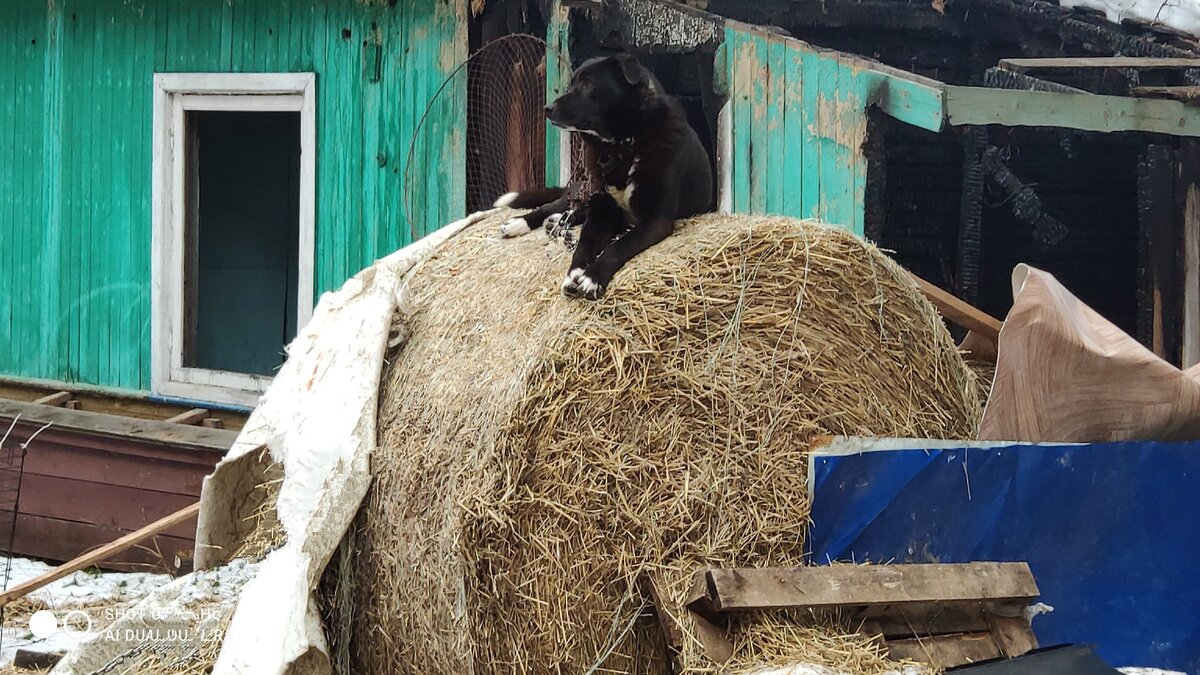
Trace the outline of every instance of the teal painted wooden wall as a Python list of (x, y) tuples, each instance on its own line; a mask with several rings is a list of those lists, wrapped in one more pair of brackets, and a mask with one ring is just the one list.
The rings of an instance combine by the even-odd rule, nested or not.
[[(547, 26), (547, 55), (546, 97), (547, 103), (555, 100), (568, 88), (572, 71), (569, 50), (570, 28), (569, 10), (562, 7), (560, 2), (554, 0), (550, 5)], [(561, 175), (561, 165), (562, 153), (570, 149), (561, 147), (563, 136), (559, 128), (546, 123), (546, 159), (545, 164), (546, 184), (550, 186), (561, 186), (563, 182)]]
[[(416, 123), (447, 75), (467, 57), (465, 0), (373, 0), (7, 0), (0, 3), (0, 374), (141, 390), (149, 389), (150, 321), (152, 81), (153, 72), (317, 72), (316, 292), (332, 289), (373, 260), (463, 214), (465, 207), (465, 82), (447, 88), (428, 117), (429, 132), (418, 135), (413, 172), (423, 184), (404, 190), (404, 165)], [(417, 195), (415, 223), (404, 222), (404, 194)], [(380, 77), (372, 78), (377, 52)]]
[(865, 212), (866, 162), (862, 147), (866, 137), (868, 105), (877, 105), (889, 114), (911, 124), (937, 131), (943, 124), (941, 88), (919, 78), (878, 69), (862, 59), (831, 51), (819, 50), (797, 40), (733, 23), (727, 26), (715, 69), (731, 106), (732, 150), (731, 164), (732, 210), (738, 213), (768, 213), (816, 219), (863, 235)]

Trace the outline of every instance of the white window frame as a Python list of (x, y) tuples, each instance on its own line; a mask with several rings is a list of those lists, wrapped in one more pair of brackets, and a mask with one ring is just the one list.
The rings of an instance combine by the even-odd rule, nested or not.
[(151, 390), (157, 395), (253, 407), (273, 378), (269, 376), (190, 367), (183, 365), (184, 339), (184, 267), (186, 244), (185, 219), (185, 114), (189, 111), (300, 112), (299, 221), (299, 253), (296, 296), (297, 330), (302, 329), (311, 317), (314, 297), (316, 133), (315, 104), (315, 73), (160, 73), (154, 75), (151, 327)]

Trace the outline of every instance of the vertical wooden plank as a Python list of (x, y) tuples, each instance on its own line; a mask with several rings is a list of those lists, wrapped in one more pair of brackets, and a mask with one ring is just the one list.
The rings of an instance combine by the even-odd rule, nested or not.
[(1181, 143), (1179, 166), (1181, 175), (1180, 185), (1183, 190), (1182, 247), (1183, 317), (1182, 344), (1182, 367), (1189, 368), (1200, 362), (1200, 141), (1185, 138)]
[(102, 178), (93, 182), (93, 199), (81, 205), (79, 216), (89, 222), (92, 232), (89, 242), (92, 248), (88, 257), (94, 262), (85, 297), (89, 316), (93, 320), (87, 328), (94, 355), (93, 381), (112, 382), (110, 329), (112, 317), (112, 267), (114, 262), (112, 209), (116, 196), (111, 184), (113, 173), (111, 142), (102, 142), (103, 134), (93, 133), (95, 128), (112, 130), (112, 106), (117, 93), (114, 89), (110, 41), (113, 37), (114, 21), (109, 7), (86, 5), (86, 12), (90, 17), (89, 25), (93, 28), (88, 35), (91, 41), (94, 78), (88, 83), (91, 100), (100, 103), (95, 108), (97, 116), (93, 117), (86, 132), (80, 128), (80, 134), (96, 140), (92, 148), (91, 166)]
[(0, 284), (4, 284), (5, 291), (0, 293), (0, 344), (8, 345), (7, 350), (0, 350), (0, 368), (9, 369), (22, 357), (20, 344), (14, 339), (13, 314), (19, 287), (15, 282), (18, 256), (24, 252), (22, 237), (24, 228), (17, 225), (18, 204), (25, 192), (16, 188), (20, 156), (18, 149), (20, 128), (15, 110), (15, 102), (19, 96), (23, 61), (16, 53), (20, 33), (23, 27), (19, 13), (20, 3), (0, 3), (0, 63), (10, 64), (10, 69), (6, 72), (0, 68), (0, 193), (10, 197), (0, 203), (0, 234), (8, 244), (0, 247)]
[(365, 158), (362, 164), (361, 185), (363, 206), (362, 215), (362, 233), (359, 239), (362, 249), (355, 263), (360, 264), (378, 257), (377, 235), (383, 228), (379, 220), (379, 195), (381, 191), (380, 181), (382, 168), (377, 161), (383, 149), (379, 123), (387, 116), (381, 95), (381, 82), (375, 79), (369, 70), (374, 68), (375, 53), (382, 47), (383, 35), (379, 8), (366, 7), (362, 23), (364, 34), (360, 42), (362, 75), (358, 93), (363, 105), (362, 130), (362, 152)]
[(803, 73), (803, 56), (801, 51), (794, 43), (790, 43), (787, 48), (785, 57), (786, 81), (786, 93), (784, 99), (783, 169), (781, 174), (782, 184), (782, 212), (788, 216), (806, 217), (803, 207), (804, 156), (805, 128), (808, 123), (808, 112), (803, 103), (804, 82)]
[(860, 236), (865, 235), (866, 211), (866, 188), (868, 171), (866, 149), (869, 124), (867, 105), (872, 78), (856, 66), (848, 67), (854, 94), (853, 105), (854, 124), (852, 138), (852, 145), (849, 149), (852, 172), (851, 181), (848, 192), (848, 209), (846, 227), (852, 232)]
[[(466, 216), (466, 143), (467, 105), (466, 72), (464, 67), (458, 74), (450, 101), (449, 117), (454, 121), (448, 145), (443, 156), (442, 165), (451, 168), (445, 173), (450, 182), (446, 193), (448, 200), (443, 211), (443, 217), (448, 221), (456, 220)], [(448, 25), (443, 38), (443, 50), (452, 50), (452, 58), (443, 64), (443, 74), (448, 75), (468, 59), (468, 12), (466, 0), (454, 0), (447, 5), (448, 9), (446, 20)]]
[(836, 63), (823, 55), (817, 55), (817, 74), (818, 90), (816, 96), (816, 142), (819, 154), (819, 162), (820, 188), (818, 198), (818, 217), (825, 223), (833, 223), (833, 209), (838, 187), (837, 172), (837, 152), (832, 138), (837, 120), (836, 114), (838, 77)]
[(1168, 144), (1153, 144), (1147, 146), (1139, 168), (1139, 282), (1138, 293), (1139, 315), (1138, 336), (1153, 352), (1169, 362), (1178, 363), (1176, 314), (1175, 310), (1177, 297), (1175, 256), (1180, 244), (1176, 227), (1178, 217), (1176, 207), (1174, 151)]
[(802, 102), (805, 118), (802, 127), (803, 142), (801, 151), (803, 171), (801, 184), (802, 188), (801, 211), (804, 218), (816, 218), (820, 216), (821, 190), (821, 154), (822, 150), (817, 131), (820, 121), (819, 103), (821, 86), (820, 58), (810, 51), (805, 51), (802, 56), (802, 77), (803, 81)]
[(728, 27), (726, 37), (729, 68), (728, 81), (731, 87), (733, 156), (732, 167), (732, 184), (733, 188), (732, 209), (733, 213), (748, 213), (751, 209), (751, 184), (753, 169), (751, 159), (751, 148), (753, 113), (753, 91), (752, 80), (755, 75), (754, 45), (747, 35)]
[(784, 188), (788, 178), (784, 170), (785, 141), (786, 137), (785, 103), (788, 93), (787, 66), (787, 50), (782, 37), (773, 35), (768, 38), (767, 49), (767, 90), (768, 104), (766, 124), (767, 147), (765, 213), (780, 214), (785, 212), (783, 202)]
[[(570, 26), (568, 10), (557, 0), (552, 1), (549, 11), (550, 18), (547, 29), (547, 53), (546, 100), (550, 103), (564, 92), (569, 81), (571, 70), (571, 59), (569, 51), (569, 36)], [(545, 169), (547, 185), (556, 186), (563, 183), (566, 177), (560, 177), (563, 155), (571, 150), (567, 147), (563, 147), (563, 136), (558, 128), (550, 124), (546, 124), (546, 138), (545, 142), (546, 154)]]
[(770, 138), (768, 131), (768, 111), (769, 107), (767, 81), (767, 73), (769, 65), (769, 54), (765, 35), (756, 32), (751, 34), (753, 61), (753, 75), (751, 85), (752, 114), (750, 146), (751, 179), (750, 194), (750, 212), (755, 213), (765, 213), (767, 206), (767, 190), (770, 168), (769, 156)]

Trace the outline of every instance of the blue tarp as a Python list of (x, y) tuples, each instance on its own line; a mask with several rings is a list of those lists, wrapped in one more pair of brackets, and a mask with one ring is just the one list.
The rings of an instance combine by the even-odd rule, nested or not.
[(1113, 666), (1149, 666), (1200, 674), (1200, 443), (1131, 442), (1089, 445), (1026, 445), (924, 449), (915, 441), (911, 448), (835, 457), (814, 456), (812, 522), (808, 539), (814, 561), (929, 562), (1028, 561), (1042, 593), (1042, 600), (1056, 609), (1035, 619), (1033, 626), (1041, 644), (1090, 643)]

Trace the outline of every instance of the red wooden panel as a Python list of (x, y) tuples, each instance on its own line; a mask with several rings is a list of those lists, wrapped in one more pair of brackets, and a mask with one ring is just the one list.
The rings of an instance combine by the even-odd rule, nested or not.
[[(85, 481), (26, 474), (22, 483), (19, 508), (19, 513), (129, 530), (135, 530), (196, 502), (197, 497)], [(184, 538), (193, 538), (196, 526), (192, 523), (167, 530), (167, 534)]]
[[(22, 514), (18, 517), (14, 543), (14, 552), (19, 555), (59, 562), (68, 560), (127, 534), (128, 530)], [(157, 536), (116, 556), (112, 560), (101, 564), (101, 568), (128, 571), (151, 571), (164, 572), (163, 562), (171, 562), (178, 551), (192, 549), (192, 540), (169, 536)]]
[[(212, 466), (224, 456), (225, 451), (203, 450), (177, 447), (159, 442), (131, 437), (118, 438), (87, 434), (83, 432), (58, 429), (51, 427), (38, 434), (29, 448), (30, 452), (47, 445), (55, 445), (99, 450), (148, 459), (167, 460), (181, 463)], [(37, 428), (19, 424), (9, 438), (9, 443), (24, 442)]]
[(25, 473), (28, 478), (31, 474), (105, 483), (118, 486), (137, 487), (155, 491), (182, 494), (198, 498), (204, 476), (211, 472), (219, 458), (209, 458), (211, 462), (202, 464), (186, 463), (165, 459), (158, 460), (143, 456), (47, 442), (38, 436), (25, 458)]

